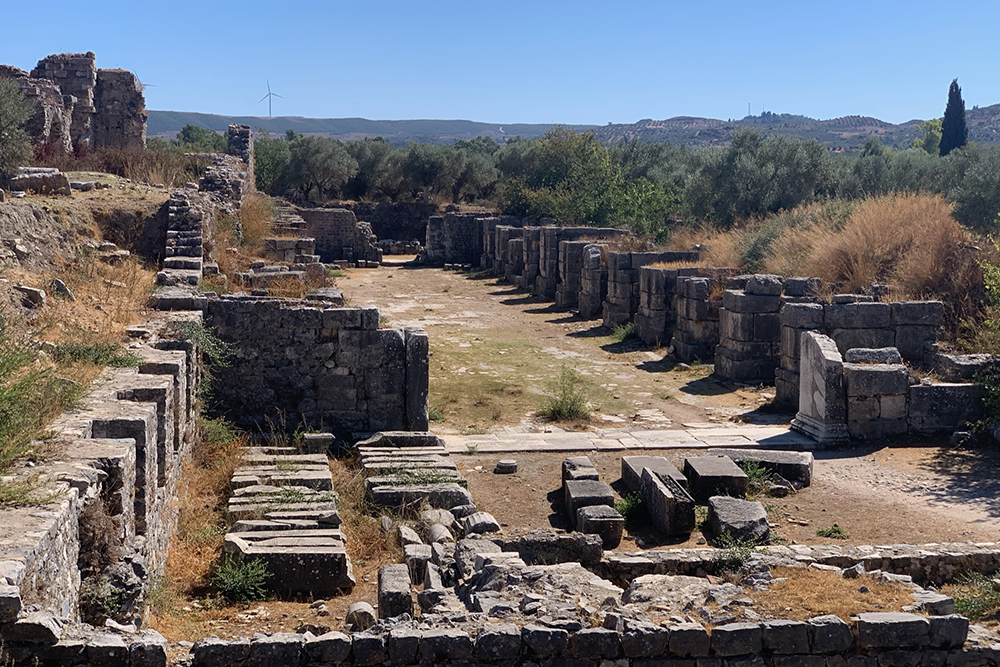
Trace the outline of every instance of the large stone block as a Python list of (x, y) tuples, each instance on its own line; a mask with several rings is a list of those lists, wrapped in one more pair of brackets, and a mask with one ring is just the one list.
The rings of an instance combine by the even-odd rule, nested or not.
[(802, 329), (818, 329), (824, 326), (824, 308), (821, 304), (805, 303), (786, 303), (780, 310), (779, 318), (782, 325)]
[(688, 480), (688, 489), (692, 497), (698, 502), (703, 504), (708, 502), (709, 497), (723, 495), (737, 497), (742, 497), (746, 495), (748, 488), (748, 477), (731, 459), (725, 456), (702, 456), (685, 459), (684, 472)]
[(652, 523), (656, 530), (669, 536), (687, 535), (695, 528), (695, 502), (682, 486), (669, 475), (663, 475), (647, 467), (642, 469), (641, 478), (641, 495)]
[(782, 292), (784, 288), (784, 280), (782, 276), (769, 274), (755, 274), (750, 276), (747, 281), (745, 289), (746, 293), (756, 295), (762, 295), (779, 296)]
[(413, 601), (411, 591), (410, 569), (404, 564), (390, 564), (380, 568), (378, 576), (378, 613), (380, 619), (394, 618), (404, 614), (413, 615)]
[(932, 343), (936, 340), (939, 329), (935, 327), (911, 325), (897, 325), (895, 329), (894, 345), (905, 359), (915, 362), (921, 362), (923, 358), (926, 343)]
[(944, 325), (944, 304), (940, 301), (900, 301), (891, 304), (891, 320), (893, 325), (917, 325), (932, 328), (937, 328)]
[(846, 392), (842, 356), (833, 340), (819, 333), (806, 331), (802, 333), (800, 346), (801, 352), (800, 364), (798, 413), (792, 423), (792, 428), (813, 438), (823, 445), (843, 442), (850, 438), (846, 427), (847, 415)]
[(648, 468), (657, 475), (670, 477), (684, 489), (687, 485), (687, 480), (681, 472), (665, 457), (653, 456), (623, 456), (621, 460), (622, 470), (621, 474), (624, 485), (632, 492), (639, 493), (642, 487), (642, 473), (644, 468)]
[[(859, 348), (875, 349), (895, 346), (895, 333), (891, 328), (877, 329), (841, 329), (831, 329), (829, 335), (836, 343), (839, 350), (843, 353), (850, 349)], [(856, 304), (860, 305), (881, 305), (879, 304)]]
[(738, 542), (758, 544), (766, 543), (769, 536), (769, 526), (766, 511), (761, 503), (724, 496), (714, 496), (708, 499), (708, 528), (711, 537), (716, 540), (727, 537)]
[(892, 310), (889, 303), (860, 303), (832, 304), (825, 306), (825, 326), (829, 329), (877, 329), (890, 327)]
[(887, 394), (906, 394), (909, 386), (909, 374), (906, 366), (899, 364), (864, 364), (844, 363), (843, 367), (847, 397), (870, 396), (879, 396)]
[(812, 453), (780, 450), (711, 448), (707, 452), (708, 456), (727, 456), (737, 464), (744, 461), (753, 462), (770, 471), (776, 473), (787, 480), (798, 483), (804, 486), (809, 486), (813, 475), (814, 459)]
[(624, 519), (620, 513), (612, 507), (604, 505), (590, 505), (578, 509), (575, 523), (579, 531), (586, 534), (595, 534), (601, 537), (604, 549), (613, 549), (620, 544), (624, 527)]
[(982, 417), (983, 386), (971, 383), (949, 384), (941, 383), (928, 385), (916, 385), (909, 388), (909, 428), (919, 433), (950, 432), (958, 430), (967, 422), (974, 421)]
[(569, 480), (564, 483), (564, 493), (566, 510), (571, 520), (575, 522), (578, 510), (582, 507), (593, 505), (604, 505), (614, 507), (614, 496), (612, 490), (606, 483), (593, 480)]
[(863, 649), (902, 648), (913, 648), (927, 646), (930, 640), (929, 632), (930, 628), (929, 622), (926, 618), (912, 614), (896, 612), (870, 612), (858, 614), (857, 625), (858, 646)]
[(777, 313), (781, 306), (781, 297), (750, 294), (735, 290), (726, 290), (723, 294), (722, 308), (735, 313)]

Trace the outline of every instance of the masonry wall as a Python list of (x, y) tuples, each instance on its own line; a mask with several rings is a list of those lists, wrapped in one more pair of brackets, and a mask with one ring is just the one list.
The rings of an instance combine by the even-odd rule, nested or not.
[[(0, 545), (0, 570), (10, 583), (0, 587), (0, 633), (8, 637), (6, 626), (20, 616), (23, 607), (67, 621), (79, 620), (78, 602), (82, 583), (80, 529), (81, 514), (91, 503), (102, 502), (116, 529), (112, 538), (122, 553), (122, 563), (142, 578), (146, 587), (164, 570), (169, 539), (177, 523), (175, 502), (182, 466), (196, 437), (195, 399), (200, 377), (199, 351), (192, 343), (176, 340), (154, 340), (151, 331), (138, 327), (141, 336), (150, 337), (148, 343), (133, 349), (143, 360), (138, 368), (106, 370), (76, 407), (57, 418), (50, 428), (59, 454), (54, 460), (32, 468), (16, 468), (10, 473), (15, 479), (43, 477), (39, 497), (51, 496), (41, 507), (6, 508), (0, 515), (0, 530), (6, 537)], [(183, 317), (197, 319), (197, 313)]]
[[(516, 224), (498, 224), (494, 229), (494, 241), (492, 245), (494, 252), (494, 257), (491, 267), (498, 278), (512, 282), (509, 273), (509, 267), (522, 263), (522, 249), (512, 252), (510, 246), (510, 242), (515, 239), (520, 239), (523, 233), (518, 220)], [(515, 274), (520, 275), (520, 269)], [(502, 222), (508, 218), (501, 218)]]
[(92, 119), (97, 110), (94, 104), (94, 93), (97, 82), (96, 56), (92, 51), (85, 54), (62, 54), (49, 56), (39, 61), (31, 73), (31, 78), (48, 79), (58, 85), (63, 95), (75, 98), (72, 111), (71, 138), (74, 145), (89, 146), (92, 138)]
[(699, 269), (695, 267), (686, 267), (674, 269), (666, 269), (642, 266), (639, 271), (639, 308), (635, 317), (636, 333), (641, 340), (650, 345), (668, 345), (672, 339), (677, 318), (675, 307), (675, 294), (678, 278), (698, 275)]
[(715, 351), (720, 339), (719, 324), (719, 315), (722, 304), (722, 288), (736, 270), (727, 268), (699, 268), (697, 276), (677, 276), (674, 293), (674, 309), (676, 313), (675, 325), (671, 341), (675, 356), (683, 362), (704, 361), (714, 359)]
[(64, 97), (59, 87), (51, 80), (29, 77), (28, 73), (15, 67), (7, 66), (0, 66), (0, 78), (13, 79), (18, 85), (19, 90), (33, 109), (32, 115), (25, 125), (25, 130), (34, 141), (43, 145), (57, 153), (68, 153), (72, 151), (71, 129), (73, 104)]
[(578, 314), (585, 319), (593, 319), (601, 317), (603, 313), (603, 304), (607, 296), (608, 285), (607, 244), (594, 243), (584, 246), (581, 257), (581, 270), (580, 289), (578, 297)]
[[(539, 243), (539, 267), (534, 286), (534, 295), (551, 300), (555, 299), (559, 284), (571, 280), (570, 273), (575, 273), (578, 278), (580, 266), (576, 256), (560, 256), (560, 242), (583, 239), (598, 240), (614, 239), (629, 235), (625, 231), (613, 228), (568, 227), (545, 226), (540, 228)], [(571, 299), (566, 294), (565, 303), (575, 306), (576, 298)], [(581, 253), (583, 246), (578, 246)]]
[(381, 251), (377, 244), (377, 240), (368, 223), (358, 222), (353, 212), (345, 209), (327, 208), (296, 210), (306, 222), (305, 236), (315, 238), (315, 250), (323, 262), (345, 261), (354, 262), (359, 260), (377, 262), (381, 262)]
[(388, 430), (427, 430), (428, 338), (422, 329), (380, 329), (378, 308), (326, 308), (292, 300), (235, 296), (209, 300), (204, 309), (206, 325), (214, 327), (218, 336), (236, 347), (230, 367), (216, 370), (218, 411), (238, 425), (258, 429), (267, 427), (267, 420), (290, 429), (330, 430), (341, 435)]
[(696, 262), (698, 258), (698, 251), (687, 252), (671, 251), (669, 252), (607, 252), (608, 279), (607, 296), (603, 308), (603, 320), (606, 327), (612, 328), (632, 321), (639, 308), (640, 299), (639, 286), (639, 269), (643, 266), (658, 263), (668, 263), (689, 261)]
[(435, 204), (416, 202), (381, 203), (359, 202), (343, 202), (337, 206), (352, 210), (359, 221), (369, 222), (375, 235), (380, 240), (391, 240), (406, 243), (416, 240), (422, 244), (425, 242), (428, 221), (431, 215), (436, 215), (440, 208)]
[(94, 101), (95, 114), (92, 120), (92, 145), (122, 148), (146, 148), (146, 125), (148, 114), (146, 110), (142, 86), (138, 78), (131, 72), (119, 69), (100, 69), (97, 73)]

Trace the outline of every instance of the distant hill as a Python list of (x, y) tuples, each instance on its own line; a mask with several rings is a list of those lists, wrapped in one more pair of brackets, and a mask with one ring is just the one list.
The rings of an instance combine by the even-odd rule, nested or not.
[[(696, 147), (725, 145), (730, 141), (733, 130), (742, 127), (755, 127), (769, 135), (785, 135), (815, 139), (834, 151), (854, 151), (861, 147), (869, 136), (877, 136), (886, 145), (901, 148), (909, 146), (918, 134), (919, 119), (896, 124), (865, 116), (847, 116), (826, 121), (799, 115), (766, 112), (761, 115), (726, 121), (700, 117), (680, 116), (662, 120), (644, 119), (632, 124), (570, 125), (573, 130), (593, 130), (599, 140), (608, 143), (637, 139), (644, 142), (665, 142)], [(260, 117), (226, 116), (191, 112), (151, 111), (148, 124), (148, 135), (173, 138), (185, 124), (191, 124), (222, 132), (233, 122), (281, 135), (289, 128), (304, 134), (326, 135), (343, 140), (380, 136), (396, 145), (412, 141), (437, 144), (483, 136), (500, 141), (510, 137), (537, 138), (557, 124), (495, 124), (461, 120), (370, 120), (361, 118), (317, 119), (298, 117)], [(970, 141), (988, 145), (1000, 144), (1000, 104), (967, 110)]]
[[(504, 125), (461, 120), (371, 120), (360, 118), (318, 119), (299, 117), (259, 117), (225, 116), (192, 112), (150, 111), (147, 130), (148, 135), (173, 138), (185, 124), (190, 124), (222, 132), (226, 131), (229, 124), (236, 123), (263, 129), (273, 134), (283, 134), (289, 129), (305, 134), (325, 135), (344, 140), (381, 136), (392, 143), (402, 144), (412, 141), (428, 143), (446, 143), (483, 136), (502, 142), (504, 138), (517, 136), (532, 138), (541, 136), (557, 124), (518, 124)], [(569, 126), (580, 131), (594, 129), (592, 125)]]

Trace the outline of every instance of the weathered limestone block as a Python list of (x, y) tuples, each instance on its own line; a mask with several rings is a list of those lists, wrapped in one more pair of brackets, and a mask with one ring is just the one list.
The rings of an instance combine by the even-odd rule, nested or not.
[(643, 468), (641, 475), (641, 494), (648, 513), (656, 530), (668, 536), (688, 535), (695, 528), (695, 502), (682, 486), (670, 476), (661, 474), (650, 468)]
[(564, 482), (568, 480), (598, 480), (599, 476), (596, 469), (587, 456), (577, 456), (564, 459), (562, 463), (562, 479)]
[(926, 618), (912, 614), (896, 612), (869, 612), (859, 614), (857, 624), (858, 645), (861, 649), (922, 647), (928, 645), (930, 640), (930, 624)]
[(760, 502), (753, 502), (725, 496), (714, 496), (708, 499), (708, 526), (710, 535), (716, 540), (727, 535), (735, 541), (758, 544), (766, 542), (769, 535), (769, 526), (766, 511)]
[(601, 537), (605, 549), (613, 549), (620, 544), (624, 527), (624, 519), (619, 512), (612, 507), (601, 505), (593, 505), (580, 508), (577, 512), (576, 523), (580, 532), (587, 534), (595, 534)]
[(846, 390), (842, 357), (833, 340), (819, 333), (806, 331), (801, 334), (800, 345), (801, 353), (799, 387), (799, 410), (792, 424), (792, 428), (813, 438), (821, 445), (840, 443), (848, 440)]
[(413, 615), (413, 601), (411, 591), (410, 569), (404, 564), (391, 564), (380, 567), (378, 578), (378, 613), (380, 619), (394, 618), (404, 614)]
[[(888, 303), (848, 303), (846, 304), (833, 304), (825, 306), (824, 321), (827, 329), (888, 329), (891, 325), (892, 308)], [(868, 346), (872, 347), (883, 347), (881, 346)]]
[(711, 496), (724, 495), (739, 497), (745, 496), (748, 489), (748, 477), (728, 456), (702, 456), (685, 459), (684, 473), (688, 480), (688, 489), (692, 497), (700, 503), (706, 503)]
[(593, 505), (604, 505), (614, 507), (614, 496), (609, 486), (603, 482), (592, 480), (570, 480), (563, 483), (566, 510), (572, 522), (576, 523), (578, 510), (582, 507)]
[(953, 432), (960, 429), (963, 424), (982, 418), (983, 386), (972, 383), (938, 383), (929, 385), (916, 385), (909, 388), (908, 422), (910, 430), (920, 433)]
[(810, 453), (779, 450), (711, 448), (706, 452), (708, 456), (727, 456), (735, 463), (746, 461), (757, 463), (764, 468), (779, 475), (787, 480), (806, 486), (811, 484), (814, 462), (814, 456)]
[(687, 479), (667, 458), (655, 456), (623, 456), (621, 460), (622, 472), (622, 480), (625, 486), (631, 491), (637, 493), (641, 492), (643, 468), (648, 468), (657, 475), (670, 477), (680, 486), (686, 488), (687, 484)]

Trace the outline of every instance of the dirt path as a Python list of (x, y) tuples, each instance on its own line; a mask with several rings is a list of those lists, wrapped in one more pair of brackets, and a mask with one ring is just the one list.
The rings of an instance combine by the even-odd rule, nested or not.
[[(663, 354), (631, 341), (619, 344), (598, 321), (585, 321), (509, 286), (444, 270), (385, 267), (373, 270), (355, 270), (337, 281), (353, 305), (377, 305), (392, 326), (423, 326), (431, 337), (431, 405), (443, 411), (445, 420), (432, 425), (437, 433), (475, 433), (495, 429), (535, 431), (554, 428), (531, 416), (543, 400), (548, 383), (567, 363), (584, 375), (598, 413), (589, 424), (578, 424), (575, 428), (678, 429), (691, 422), (725, 422), (764, 403), (771, 393), (719, 382), (707, 377), (711, 367), (683, 369), (662, 360)], [(915, 543), (1000, 540), (1000, 481), (993, 480), (1000, 453), (951, 449), (931, 444), (854, 448), (818, 453), (813, 486), (785, 499), (763, 499), (779, 536), (797, 543), (844, 543), (817, 537), (815, 530), (837, 524), (848, 530), (850, 544)], [(512, 454), (522, 465), (516, 476), (500, 477), (491, 474), (499, 454), (457, 456), (475, 499), (509, 528), (566, 527), (559, 502), (559, 464), (566, 453)], [(603, 478), (612, 483), (620, 478), (620, 452), (590, 453)], [(623, 549), (661, 545), (654, 533), (639, 531), (622, 545)], [(664, 454), (679, 466), (690, 452), (674, 450)]]
[(480, 433), (499, 426), (522, 426), (527, 430), (551, 430), (553, 426), (540, 424), (531, 415), (545, 403), (545, 395), (564, 367), (579, 371), (595, 413), (593, 425), (635, 428), (682, 428), (685, 423), (729, 420), (731, 416), (750, 411), (774, 395), (708, 380), (709, 367), (690, 367), (664, 362), (663, 355), (632, 339), (620, 343), (598, 320), (586, 321), (511, 286), (437, 269), (383, 267), (369, 270), (352, 270), (336, 281), (353, 306), (376, 305), (390, 326), (420, 326), (427, 330), (431, 340), (431, 408), (444, 414), (434, 430), (444, 433)]

